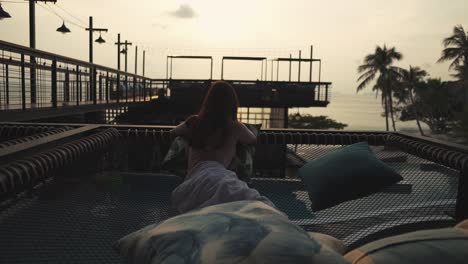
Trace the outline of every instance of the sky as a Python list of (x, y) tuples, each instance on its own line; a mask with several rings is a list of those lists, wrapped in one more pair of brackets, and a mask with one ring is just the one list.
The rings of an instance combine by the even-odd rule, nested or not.
[[(309, 0), (193, 0), (189, 1), (171, 0), (58, 0), (57, 5), (40, 3), (36, 5), (37, 48), (43, 50), (87, 61), (89, 35), (85, 29), (89, 16), (93, 16), (95, 27), (107, 27), (110, 31), (101, 36), (108, 41), (102, 45), (94, 44), (94, 63), (117, 68), (117, 48), (114, 44), (120, 32), (123, 39), (133, 43), (129, 53), (129, 71), (134, 72), (135, 46), (139, 47), (139, 74), (141, 74), (141, 50), (146, 50), (146, 75), (155, 78), (164, 78), (166, 74), (166, 55), (210, 55), (214, 57), (214, 78), (220, 78), (220, 62), (222, 56), (262, 56), (270, 58), (297, 56), (301, 49), (303, 57), (310, 57), (310, 45), (314, 45), (314, 58), (322, 59), (322, 81), (333, 82), (333, 93), (356, 93), (357, 68), (366, 55), (373, 52), (376, 46), (386, 44), (403, 53), (404, 59), (397, 64), (402, 67), (419, 66), (428, 71), (433, 78), (451, 79), (447, 64), (436, 64), (443, 48), (442, 39), (451, 35), (454, 25), (461, 24), (468, 30), (468, 1), (464, 0)], [(3, 7), (13, 18), (0, 20), (0, 39), (22, 45), (29, 46), (28, 5), (21, 0), (0, 0)], [(208, 61), (174, 61), (173, 78), (209, 78), (209, 65)], [(259, 62), (226, 62), (225, 69), (225, 79), (259, 79), (261, 70)], [(279, 79), (288, 80), (288, 65), (284, 62), (280, 67)], [(63, 19), (72, 32), (64, 35), (56, 32)], [(302, 64), (301, 80), (308, 80), (309, 67)], [(297, 63), (293, 67), (293, 80), (298, 80)], [(314, 64), (313, 81), (318, 79), (318, 67)], [(267, 77), (271, 77), (271, 65), (268, 65)], [(100, 37), (96, 32), (94, 38)]]

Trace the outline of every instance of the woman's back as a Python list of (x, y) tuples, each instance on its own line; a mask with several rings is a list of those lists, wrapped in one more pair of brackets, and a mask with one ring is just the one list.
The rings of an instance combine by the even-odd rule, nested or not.
[[(217, 161), (227, 168), (235, 155), (237, 143), (252, 144), (256, 142), (256, 136), (243, 124), (237, 121), (230, 121), (228, 124), (224, 133), (220, 130), (211, 132), (206, 138), (207, 139), (203, 147), (197, 147), (191, 146), (189, 152), (189, 170), (202, 161)], [(178, 126), (173, 131), (175, 135), (186, 137), (190, 139), (193, 134), (195, 128), (189, 124), (186, 121)], [(218, 142), (222, 142), (223, 144), (217, 145)]]
[(238, 100), (234, 88), (227, 82), (219, 81), (212, 84), (206, 96), (198, 114), (190, 117), (172, 131), (173, 136), (182, 136), (187, 138), (190, 146), (189, 155), (188, 174), (183, 183), (176, 188), (172, 194), (173, 204), (181, 213), (195, 209), (217, 204), (242, 200), (258, 200), (273, 205), (267, 198), (260, 195), (256, 190), (249, 188), (247, 184), (239, 179), (234, 172), (227, 169), (235, 155), (237, 143), (252, 144), (256, 142), (256, 136), (244, 125), (237, 121)]

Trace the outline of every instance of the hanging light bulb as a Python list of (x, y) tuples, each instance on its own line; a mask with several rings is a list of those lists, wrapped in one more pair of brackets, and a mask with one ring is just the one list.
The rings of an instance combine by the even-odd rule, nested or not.
[(11, 18), (11, 15), (2, 8), (1, 3), (0, 4), (0, 20), (4, 19), (5, 18)]
[(101, 44), (102, 44), (106, 42), (102, 37), (101, 32), (99, 38), (94, 41), (98, 43)]
[(127, 53), (127, 49), (123, 48), (121, 52), (119, 53), (126, 54)]
[(65, 34), (71, 32), (66, 26), (64, 20), (63, 23), (61, 27), (57, 28), (57, 31), (62, 33)]

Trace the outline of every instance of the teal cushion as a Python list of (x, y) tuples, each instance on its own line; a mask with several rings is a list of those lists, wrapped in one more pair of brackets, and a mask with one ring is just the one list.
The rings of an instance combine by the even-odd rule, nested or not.
[(328, 264), (342, 264), (347, 263), (342, 256), (327, 246), (311, 238), (308, 233), (293, 223), (281, 212), (261, 202), (255, 201), (240, 201), (207, 207), (171, 218), (158, 225), (151, 225), (126, 236), (115, 243), (114, 248), (125, 258), (127, 263), (140, 264), (154, 263), (181, 264), (197, 263), (201, 264), (232, 263), (269, 263), (273, 264), (296, 263), (311, 264), (315, 263)]
[(403, 179), (400, 175), (390, 167), (376, 157), (367, 143), (363, 142), (345, 147), (315, 160), (310, 161), (299, 169), (298, 173), (305, 185), (309, 195), (312, 205), (312, 209), (316, 211), (328, 208), (339, 204), (346, 201), (363, 197), (379, 191), (388, 186), (396, 183)]
[(387, 238), (370, 243), (362, 247), (352, 251), (345, 255), (345, 258), (352, 263), (357, 264), (411, 264), (415, 263), (436, 264), (444, 263), (457, 264), (464, 264), (468, 263), (468, 230), (459, 228), (444, 228), (446, 229), (425, 230)]

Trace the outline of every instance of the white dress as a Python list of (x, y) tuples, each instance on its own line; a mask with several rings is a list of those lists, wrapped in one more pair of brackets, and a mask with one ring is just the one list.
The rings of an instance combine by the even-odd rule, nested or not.
[(274, 207), (274, 204), (267, 198), (259, 194), (257, 190), (250, 188), (244, 181), (239, 180), (235, 172), (226, 169), (223, 164), (216, 161), (201, 161), (191, 169), (184, 182), (175, 189), (172, 193), (172, 204), (180, 213), (184, 213), (194, 209), (198, 209), (213, 205), (237, 201), (250, 200), (260, 201)]

